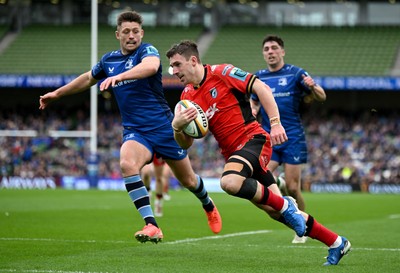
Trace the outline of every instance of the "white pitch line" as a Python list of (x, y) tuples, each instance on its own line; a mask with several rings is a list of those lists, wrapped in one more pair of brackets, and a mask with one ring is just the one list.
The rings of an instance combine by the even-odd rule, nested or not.
[[(358, 247), (354, 248), (353, 245), (351, 249), (353, 252), (354, 250), (359, 251), (385, 251), (396, 252), (400, 252), (400, 248), (368, 248)], [(312, 249), (319, 248), (317, 249), (324, 248), (328, 249), (327, 248), (326, 246), (302, 246), (298, 245), (292, 246), (284, 246), (280, 245), (282, 246), (276, 246), (279, 248), (299, 248), (308, 249)]]
[(400, 218), (400, 214), (391, 214), (393, 215), (389, 215), (389, 219), (399, 219)]
[[(169, 245), (178, 244), (191, 243), (200, 241), (221, 239), (226, 238), (258, 234), (263, 234), (273, 232), (270, 230), (259, 230), (257, 231), (251, 231), (235, 233), (220, 235), (209, 236), (197, 238), (187, 238), (185, 239), (161, 243), (161, 245), (165, 244)], [(0, 241), (33, 241), (56, 242), (83, 243), (98, 243), (121, 244), (132, 244), (132, 241), (107, 241), (85, 240), (65, 240), (61, 239), (41, 238), (0, 238)], [(352, 250), (361, 251), (381, 251), (396, 252), (400, 252), (400, 248), (379, 248), (357, 247), (352, 247)], [(286, 248), (301, 248), (308, 249), (319, 248), (323, 249), (328, 247), (322, 245), (320, 246), (314, 246), (286, 245), (281, 245), (275, 247)], [(103, 272), (78, 272), (81, 273), (105, 273)], [(0, 272), (16, 272), (14, 271), (4, 271), (4, 269), (0, 269)], [(47, 271), (50, 273), (55, 272), (65, 273), (62, 271)], [(45, 272), (44, 270), (39, 272)], [(71, 273), (69, 272), (64, 272), (67, 273)], [(33, 273), (36, 271), (32, 271)]]
[[(34, 241), (55, 242), (59, 242), (82, 243), (109, 243), (114, 244), (112, 243), (119, 244), (128, 243), (129, 245), (133, 241), (107, 241), (85, 240), (71, 240), (63, 239), (41, 238), (0, 238), (0, 241)], [(209, 236), (205, 237), (195, 238), (189, 238), (181, 240), (166, 242), (163, 244), (175, 244), (193, 242), (198, 241), (218, 239), (241, 236), (259, 234), (272, 232), (269, 230), (259, 230), (257, 231), (253, 231), (234, 233), (222, 235)]]
[(211, 236), (196, 238), (188, 238), (186, 239), (173, 241), (169, 242), (165, 242), (164, 244), (175, 244), (188, 243), (206, 240), (212, 240), (225, 238), (241, 236), (258, 234), (267, 233), (273, 232), (270, 230), (259, 230), (257, 231), (252, 231), (244, 232), (234, 233), (223, 235), (219, 235)]

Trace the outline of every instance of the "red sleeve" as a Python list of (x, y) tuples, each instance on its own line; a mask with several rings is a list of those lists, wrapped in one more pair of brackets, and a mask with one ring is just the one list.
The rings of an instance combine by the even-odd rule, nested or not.
[(250, 73), (242, 70), (230, 64), (222, 64), (220, 65), (215, 65), (211, 66), (211, 72), (225, 82), (228, 87), (233, 88), (242, 92), (245, 93), (251, 94), (254, 82), (257, 77)]

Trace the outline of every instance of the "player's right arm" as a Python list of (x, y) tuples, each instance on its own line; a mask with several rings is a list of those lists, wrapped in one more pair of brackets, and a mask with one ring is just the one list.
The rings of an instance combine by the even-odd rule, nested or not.
[(69, 83), (59, 88), (40, 97), (39, 104), (40, 104), (39, 109), (43, 110), (52, 102), (59, 99), (64, 96), (75, 94), (89, 89), (93, 85), (97, 83), (97, 80), (92, 77), (91, 71), (82, 74), (73, 80)]
[(270, 134), (272, 143), (272, 145), (280, 145), (288, 140), (285, 130), (282, 125), (280, 121), (280, 117), (279, 110), (271, 90), (268, 85), (258, 79), (256, 79), (253, 86), (253, 93), (257, 95), (263, 108), (267, 114), (270, 120), (271, 128)]
[(175, 113), (174, 118), (171, 124), (174, 132), (174, 137), (179, 146), (180, 146), (184, 149), (188, 149), (193, 143), (194, 139), (183, 132), (183, 128), (189, 123), (196, 118), (197, 114), (197, 110), (193, 107), (192, 107), (185, 109), (184, 109), (179, 103), (175, 109)]

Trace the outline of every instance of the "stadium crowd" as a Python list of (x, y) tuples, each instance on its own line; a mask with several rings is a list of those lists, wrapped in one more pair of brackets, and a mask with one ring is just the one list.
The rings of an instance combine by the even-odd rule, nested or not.
[[(309, 146), (309, 163), (303, 168), (303, 184), (308, 185), (315, 182), (324, 183), (350, 183), (354, 184), (385, 183), (393, 183), (400, 184), (400, 115), (396, 112), (382, 114), (374, 112), (366, 111), (352, 115), (336, 112), (323, 114), (307, 113), (304, 118)], [(87, 172), (87, 159), (90, 153), (90, 138), (75, 137), (75, 138), (49, 137), (48, 130), (90, 130), (89, 111), (81, 110), (71, 111), (67, 113), (53, 110), (46, 113), (31, 114), (3, 111), (0, 117), (0, 130), (35, 130), (39, 134), (35, 137), (9, 136), (0, 136), (0, 176), (39, 177), (85, 176)], [(119, 168), (119, 150), (121, 138), (120, 118), (119, 114), (99, 113), (98, 122), (98, 135), (99, 177), (120, 178), (121, 174)], [(208, 136), (203, 139), (195, 141), (194, 145), (190, 150), (190, 156), (194, 170), (204, 177), (217, 177), (221, 175), (224, 162), (218, 151), (218, 146), (213, 137)]]

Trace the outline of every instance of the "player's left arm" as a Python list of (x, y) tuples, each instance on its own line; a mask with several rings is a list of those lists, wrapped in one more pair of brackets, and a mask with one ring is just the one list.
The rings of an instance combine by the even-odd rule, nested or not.
[(114, 86), (120, 82), (125, 80), (142, 79), (147, 78), (157, 73), (160, 65), (160, 61), (159, 57), (155, 56), (149, 56), (144, 58), (143, 58), (142, 62), (138, 64), (129, 70), (115, 76), (109, 77), (102, 82), (100, 86), (100, 90), (102, 91)]
[(261, 106), (260, 102), (259, 101), (254, 99), (252, 95), (250, 98), (250, 103), (252, 111), (252, 115), (256, 118), (260, 110)]
[(302, 76), (303, 80), (305, 86), (309, 88), (314, 99), (318, 101), (322, 102), (326, 100), (326, 94), (324, 90), (320, 85), (316, 84), (312, 77), (307, 74), (303, 74)]
[(282, 125), (280, 121), (280, 116), (278, 107), (272, 93), (272, 90), (264, 83), (260, 79), (256, 79), (252, 87), (252, 92), (257, 95), (261, 104), (268, 116), (270, 120), (271, 130), (270, 134), (272, 143), (272, 145), (278, 145), (283, 143), (288, 140), (285, 130)]

